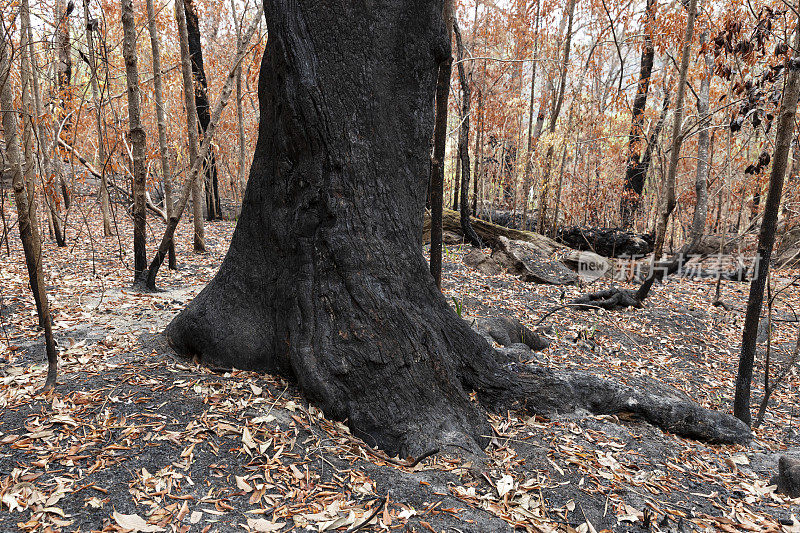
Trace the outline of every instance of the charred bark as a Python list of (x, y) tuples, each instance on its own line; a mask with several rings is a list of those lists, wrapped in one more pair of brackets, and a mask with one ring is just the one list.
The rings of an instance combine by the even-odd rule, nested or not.
[(458, 70), (462, 93), (462, 112), (458, 143), (458, 154), (460, 163), (460, 189), (461, 193), (459, 206), (461, 229), (468, 242), (476, 247), (482, 247), (482, 242), (472, 227), (470, 219), (470, 208), (468, 199), (470, 176), (469, 135), (469, 123), (471, 92), (470, 84), (466, 74), (463, 62), (464, 56), (464, 48), (460, 30), (456, 21), (454, 19), (453, 24), (454, 33), (457, 45)]
[(639, 80), (632, 109), (631, 126), (628, 150), (628, 160), (620, 208), (623, 227), (628, 228), (633, 224), (634, 217), (640, 206), (644, 185), (650, 162), (649, 158), (640, 157), (643, 138), (644, 113), (646, 106), (655, 53), (652, 36), (652, 26), (656, 4), (656, 0), (647, 0), (644, 23), (644, 45), (641, 58)]
[[(775, 237), (779, 209), (791, 143), (794, 136), (795, 118), (800, 91), (800, 67), (797, 57), (787, 58), (787, 72), (781, 105), (777, 120), (775, 146), (763, 219), (758, 239), (757, 256), (758, 263), (756, 275), (751, 282), (743, 332), (743, 336), (736, 381), (736, 388), (734, 402), (734, 415), (749, 426), (751, 421), (750, 404), (750, 395), (758, 325), (760, 318)], [(792, 50), (797, 50), (800, 45), (800, 21), (798, 21), (792, 46)]]
[[(205, 134), (211, 119), (210, 110), (210, 103), (208, 95), (208, 84), (204, 66), (198, 15), (193, 0), (184, 0), (184, 8), (192, 70), (194, 77), (195, 101), (200, 134)], [(205, 166), (206, 215), (208, 220), (214, 220), (221, 217), (221, 209), (218, 184), (218, 175), (216, 162), (213, 149), (212, 149), (206, 159)]]
[[(449, 49), (448, 30), (442, 22), (442, 3), (386, 0), (357, 11), (341, 0), (329, 3), (323, 12), (310, 0), (274, 0), (265, 4), (270, 38), (261, 65), (259, 86), (260, 114), (259, 136), (241, 214), (227, 255), (214, 280), (167, 326), (166, 337), (179, 353), (196, 355), (203, 363), (278, 373), (297, 382), (307, 397), (331, 417), (347, 421), (355, 434), (391, 453), (416, 454), (447, 446), (479, 452), (488, 430), (484, 409), (510, 409), (546, 414), (578, 409), (607, 413), (627, 410), (679, 434), (723, 442), (744, 442), (750, 431), (737, 419), (687, 403), (666, 399), (580, 373), (561, 373), (531, 366), (524, 374), (510, 369), (511, 358), (496, 352), (453, 311), (431, 277), (419, 246), (430, 159), (428, 148), (434, 121), (433, 102), (438, 68)], [(474, 390), (480, 403), (469, 400)]]
[(136, 46), (136, 33), (132, 0), (121, 0), (121, 17), (124, 31), (123, 44), (123, 53), (126, 70), (129, 125), (129, 137), (132, 149), (132, 184), (134, 228), (133, 233), (134, 263), (134, 282), (138, 281), (141, 275), (147, 269), (146, 250), (146, 169), (145, 165), (146, 151), (146, 134), (141, 122), (140, 97), (140, 90), (138, 82), (138, 66)]

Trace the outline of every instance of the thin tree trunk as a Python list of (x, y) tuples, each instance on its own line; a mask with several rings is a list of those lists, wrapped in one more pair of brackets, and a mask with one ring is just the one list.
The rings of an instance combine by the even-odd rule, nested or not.
[(433, 154), (431, 164), (430, 189), (431, 195), (431, 221), (430, 270), (435, 280), (437, 287), (441, 288), (442, 248), (442, 224), (443, 198), (444, 164), (446, 143), (448, 103), (452, 62), (451, 46), (450, 39), (452, 24), (452, 0), (445, 0), (443, 12), (443, 16), (447, 31), (448, 39), (445, 55), (440, 59), (436, 89), (436, 115), (433, 136)]
[[(244, 197), (246, 178), (246, 165), (247, 161), (246, 146), (242, 92), (242, 67), (240, 65), (236, 73), (236, 107), (238, 131), (239, 154), (238, 184), (241, 198)], [(235, 0), (231, 0), (231, 11), (236, 32), (237, 42), (237, 49), (242, 46), (241, 24), (236, 14)]]
[(461, 124), (459, 132), (458, 147), (461, 174), (460, 179), (460, 188), (461, 192), (460, 203), (460, 219), (462, 231), (466, 239), (474, 246), (482, 247), (482, 242), (472, 227), (470, 219), (469, 201), (468, 197), (470, 176), (469, 139), (469, 123), (471, 92), (469, 80), (466, 75), (463, 61), (465, 54), (461, 33), (457, 22), (454, 16), (453, 21), (453, 27), (457, 49), (458, 71), (462, 94), (462, 103)]
[[(183, 0), (175, 0), (175, 14), (178, 28), (186, 115), (187, 119), (187, 128), (189, 163), (190, 168), (194, 168), (198, 153), (197, 139), (198, 125), (197, 109), (195, 103), (195, 94), (189, 50), (188, 38)], [(200, 181), (194, 180), (192, 184), (192, 202), (194, 231), (193, 246), (196, 253), (206, 252), (203, 221), (203, 202), (202, 187)]]
[(106, 173), (107, 162), (106, 158), (102, 104), (100, 96), (98, 78), (98, 67), (96, 59), (93, 34), (97, 26), (90, 15), (89, 0), (83, 0), (86, 35), (88, 50), (89, 69), (91, 70), (91, 83), (93, 104), (95, 108), (95, 114), (98, 149), (98, 161), (95, 161), (95, 166), (99, 166), (101, 175), (99, 193), (103, 223), (104, 237), (112, 236), (110, 216), (110, 207)]
[[(791, 142), (794, 136), (794, 123), (800, 91), (800, 67), (792, 57), (787, 62), (786, 74), (782, 101), (776, 125), (776, 137), (768, 190), (759, 237), (756, 257), (757, 261), (755, 276), (751, 282), (745, 320), (743, 328), (743, 336), (737, 376), (734, 403), (734, 415), (749, 426), (751, 422), (750, 403), (750, 395), (758, 325), (764, 298), (764, 294), (775, 237), (779, 207), (781, 198)], [(800, 50), (800, 19), (796, 27), (792, 50)]]
[[(548, 130), (551, 134), (555, 132), (558, 117), (563, 103), (566, 86), (566, 78), (570, 56), (574, 15), (576, 0), (570, 0), (568, 5), (567, 24), (565, 39), (563, 61), (560, 68), (560, 76), (556, 96), (552, 104), (550, 120)], [(546, 216), (549, 185), (554, 149), (551, 138), (545, 158), (544, 172), (539, 193), (537, 231), (541, 233), (546, 233)]]
[[(210, 150), (212, 140), (223, 111), (233, 90), (237, 70), (247, 52), (246, 48), (260, 24), (264, 8), (260, 6), (255, 18), (245, 32), (232, 68), (227, 77), (215, 106), (199, 152), (195, 154), (194, 160), (188, 172), (185, 184), (172, 216), (168, 221), (165, 231), (158, 249), (149, 266), (147, 274), (146, 287), (151, 290), (156, 290), (156, 276), (174, 238), (174, 234), (181, 217), (188, 203), (189, 197), (195, 189), (195, 184), (199, 182), (198, 177), (201, 173), (204, 160)], [(176, 4), (176, 10), (179, 6), (179, 0)]]
[(541, 0), (536, 0), (535, 29), (533, 52), (533, 59), (530, 88), (529, 118), (527, 132), (527, 145), (525, 167), (523, 179), (523, 202), (522, 229), (526, 231), (528, 227), (527, 222), (530, 191), (530, 179), (532, 170), (532, 166), (534, 142), (533, 132), (535, 96), (535, 88), (538, 58), (539, 30)]
[[(55, 39), (57, 60), (56, 65), (57, 97), (59, 113), (57, 114), (58, 128), (68, 132), (72, 130), (72, 116), (71, 111), (73, 107), (71, 82), (72, 76), (71, 39), (69, 17), (75, 5), (71, 2), (65, 7), (63, 0), (55, 0)], [(57, 172), (65, 210), (70, 209), (71, 196), (65, 180), (62, 161), (58, 161)], [(66, 214), (65, 216), (63, 232), (60, 240), (56, 239), (59, 246), (66, 246)], [(59, 217), (59, 203), (55, 203), (54, 216)], [(55, 142), (52, 147), (57, 155), (57, 146)]]
[(472, 203), (472, 212), (479, 216), (477, 209), (478, 204), (479, 184), (481, 178), (483, 166), (483, 143), (484, 115), (482, 89), (480, 87), (478, 91), (477, 104), (478, 127), (475, 137), (475, 151), (476, 155), (474, 167), (474, 177)]
[[(207, 79), (203, 59), (198, 15), (193, 0), (183, 0), (189, 50), (194, 78), (195, 101), (200, 134), (205, 134), (210, 120), (210, 108)], [(206, 160), (205, 175), (206, 204), (208, 220), (214, 220), (221, 217), (221, 206), (219, 194), (218, 173), (213, 147)]]
[(46, 380), (41, 392), (48, 391), (56, 385), (58, 363), (52, 328), (52, 322), (46, 292), (42, 261), (41, 244), (37, 226), (33, 225), (29, 215), (30, 211), (22, 167), (23, 163), (19, 144), (16, 112), (13, 108), (12, 84), (10, 83), (12, 36), (6, 33), (6, 23), (0, 11), (0, 29), (3, 33), (0, 43), (0, 79), (6, 81), (0, 85), (0, 101), (6, 149), (6, 156), (12, 172), (12, 184), (18, 217), (18, 223), (32, 294), (35, 300), (40, 324), (44, 330), (45, 346), (48, 362), (48, 370)]
[(461, 160), (460, 156), (461, 136), (461, 128), (459, 128), (459, 134), (457, 144), (457, 148), (454, 159), (455, 161), (455, 167), (453, 191), (453, 195), (452, 210), (458, 210), (460, 204), (459, 200), (460, 192)]
[(138, 67), (136, 45), (136, 32), (133, 7), (133, 0), (121, 0), (121, 17), (123, 28), (123, 53), (126, 71), (129, 126), (129, 137), (132, 150), (132, 186), (134, 231), (133, 236), (134, 258), (134, 282), (138, 281), (147, 267), (146, 252), (146, 170), (145, 166), (146, 148), (146, 135), (141, 123), (140, 108), (140, 91), (138, 81)]
[[(696, 201), (690, 235), (690, 241), (688, 245), (688, 249), (683, 251), (682, 255), (691, 254), (699, 244), (705, 232), (705, 227), (708, 214), (708, 178), (710, 170), (709, 151), (711, 137), (710, 133), (711, 119), (709, 112), (709, 100), (711, 79), (713, 75), (714, 62), (712, 53), (707, 51), (704, 55), (705, 71), (701, 83), (698, 104), (699, 125), (698, 140), (698, 157), (695, 184)], [(700, 41), (701, 49), (706, 42), (709, 35), (707, 30), (701, 34)]]
[[(172, 176), (169, 161), (166, 126), (166, 114), (163, 93), (160, 49), (155, 21), (155, 13), (153, 0), (146, 0), (148, 19), (148, 27), (151, 41), (156, 117), (157, 115), (158, 135), (162, 180), (164, 188), (165, 213), (167, 221), (173, 216), (174, 204), (172, 182)], [(169, 268), (173, 270), (177, 267), (176, 262), (174, 242), (172, 242), (169, 251)]]
[(628, 160), (620, 207), (622, 226), (627, 229), (633, 225), (634, 218), (641, 205), (641, 196), (644, 189), (644, 185), (649, 166), (649, 159), (646, 163), (640, 156), (642, 147), (643, 135), (644, 116), (655, 55), (652, 34), (657, 0), (647, 0), (645, 15), (643, 22), (644, 45), (642, 51), (637, 91), (632, 108), (631, 125), (629, 137)]
[(26, 0), (21, 7), (21, 11), (27, 11), (21, 16), (20, 41), (20, 68), (22, 85), (21, 89), (23, 106), (23, 111), (21, 115), (23, 122), (24, 178), (27, 194), (28, 215), (32, 226), (38, 227), (38, 221), (36, 199), (36, 171), (35, 142), (36, 138), (35, 125), (38, 116), (32, 96), (33, 90), (32, 86), (34, 74), (29, 54), (30, 46), (29, 40), (30, 30), (29, 25), (30, 17)]
[(689, 0), (687, 24), (682, 50), (682, 58), (679, 75), (673, 122), (672, 141), (668, 171), (665, 180), (663, 208), (657, 222), (653, 256), (652, 268), (645, 281), (636, 292), (636, 298), (640, 303), (647, 297), (658, 274), (656, 266), (661, 257), (669, 218), (675, 206), (675, 185), (680, 153), (684, 134), (683, 129), (684, 103), (690, 55), (697, 9), (697, 0)]

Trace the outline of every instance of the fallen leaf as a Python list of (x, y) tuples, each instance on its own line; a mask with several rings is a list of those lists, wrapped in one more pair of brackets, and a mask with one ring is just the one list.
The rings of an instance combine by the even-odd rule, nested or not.
[(118, 525), (123, 528), (135, 532), (147, 533), (164, 531), (164, 528), (156, 525), (149, 524), (137, 514), (122, 514), (114, 511), (112, 516)]

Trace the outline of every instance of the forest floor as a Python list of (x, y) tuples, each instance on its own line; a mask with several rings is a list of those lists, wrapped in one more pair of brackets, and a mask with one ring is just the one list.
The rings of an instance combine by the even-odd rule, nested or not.
[[(235, 223), (217, 222), (206, 224), (208, 254), (192, 254), (188, 223), (181, 224), (178, 238), (179, 270), (160, 273), (161, 294), (141, 294), (131, 289), (130, 225), (118, 211), (120, 238), (104, 238), (92, 213), (74, 214), (66, 249), (46, 243), (44, 261), (61, 360), (59, 384), (50, 396), (35, 395), (44, 380), (45, 358), (15, 226), (11, 228), (10, 251), (0, 250), (0, 525), (1, 531), (346, 531), (451, 531), (800, 531), (800, 502), (775, 493), (769, 482), (781, 453), (800, 455), (800, 432), (796, 418), (800, 375), (794, 370), (774, 395), (764, 422), (749, 446), (715, 446), (676, 437), (646, 423), (624, 417), (577, 414), (548, 419), (508, 413), (490, 416), (493, 434), (484, 465), (471, 465), (456, 457), (435, 455), (413, 468), (397, 466), (304, 401), (296, 388), (277, 377), (237, 371), (219, 375), (176, 356), (159, 336), (165, 325), (211, 279), (224, 255)], [(545, 319), (553, 342), (540, 358), (560, 369), (578, 368), (670, 394), (682, 394), (710, 408), (730, 412), (747, 283), (723, 282), (723, 297), (732, 310), (713, 307), (714, 281), (674, 279), (656, 287), (645, 308), (612, 313), (563, 309)], [(509, 315), (533, 327), (546, 312), (587, 288), (531, 285), (508, 275), (484, 276), (463, 265), (461, 248), (449, 246), (445, 258), (444, 291), (462, 306), (465, 317)], [(778, 271), (774, 278), (781, 291), (773, 313), (781, 320), (793, 320), (792, 304), (800, 301), (797, 272)], [(777, 322), (772, 338), (772, 362), (780, 368), (793, 346), (797, 323)], [(164, 225), (151, 221), (151, 251)], [(756, 384), (763, 381), (763, 348), (759, 353)], [(753, 403), (760, 401), (762, 386), (756, 385)], [(611, 281), (599, 281), (590, 290), (606, 287)]]

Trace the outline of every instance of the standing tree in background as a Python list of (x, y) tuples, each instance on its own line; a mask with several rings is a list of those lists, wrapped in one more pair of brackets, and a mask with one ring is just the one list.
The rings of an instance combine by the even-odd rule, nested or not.
[(100, 188), (99, 192), (103, 222), (104, 237), (111, 236), (110, 207), (107, 178), (107, 171), (106, 145), (104, 132), (103, 111), (98, 79), (99, 75), (94, 42), (94, 33), (98, 31), (98, 23), (90, 16), (89, 0), (83, 0), (84, 16), (88, 53), (88, 61), (91, 75), (92, 98), (95, 111), (97, 142), (97, 159), (94, 164), (100, 167)]
[(28, 195), (23, 175), (23, 164), (19, 142), (17, 117), (18, 111), (13, 109), (13, 93), (10, 73), (13, 50), (11, 35), (7, 32), (4, 14), (0, 11), (0, 30), (3, 34), (0, 38), (0, 106), (4, 134), (6, 158), (10, 166), (12, 177), (12, 183), (18, 218), (18, 226), (22, 243), (31, 291), (35, 301), (40, 325), (44, 331), (48, 368), (46, 380), (41, 392), (49, 391), (56, 385), (58, 366), (57, 353), (53, 336), (52, 323), (47, 295), (42, 263), (41, 242), (37, 226), (33, 223), (30, 215), (31, 209), (28, 203)]
[(645, 181), (649, 167), (650, 159), (641, 156), (644, 137), (644, 116), (649, 90), (655, 54), (652, 32), (657, 4), (656, 0), (647, 0), (642, 26), (644, 41), (640, 64), (639, 79), (632, 109), (630, 135), (629, 133), (628, 159), (620, 206), (622, 225), (626, 229), (633, 225), (635, 216), (641, 205), (641, 197), (643, 193)]
[[(552, 100), (548, 130), (551, 135), (555, 132), (559, 115), (563, 104), (567, 81), (567, 76), (573, 33), (573, 27), (575, 8), (578, 0), (569, 0), (566, 13), (567, 21), (563, 56), (563, 60), (560, 65), (560, 76), (554, 99)], [(554, 153), (554, 142), (551, 138), (545, 157), (544, 170), (539, 193), (537, 225), (537, 231), (543, 235), (546, 231), (546, 216), (550, 184), (550, 178)]]
[[(155, 100), (155, 108), (157, 120), (160, 159), (162, 174), (162, 181), (164, 189), (164, 197), (165, 213), (168, 221), (173, 215), (174, 209), (174, 202), (172, 188), (172, 180), (167, 143), (166, 122), (166, 113), (163, 95), (161, 57), (155, 18), (155, 12), (153, 0), (146, 0), (148, 19), (148, 26), (151, 43)], [(171, 241), (169, 251), (169, 269), (177, 269), (174, 241)]]
[[(204, 65), (197, 8), (193, 0), (183, 0), (191, 65), (194, 76), (195, 101), (199, 130), (201, 134), (205, 133), (211, 120), (207, 78)], [(209, 153), (205, 162), (205, 185), (206, 213), (208, 220), (214, 220), (221, 217), (221, 206), (219, 194), (217, 165), (213, 149)]]
[(132, 167), (133, 216), (134, 226), (133, 240), (134, 252), (134, 282), (138, 282), (142, 274), (147, 269), (146, 250), (146, 170), (145, 166), (146, 148), (146, 135), (141, 123), (140, 96), (140, 90), (138, 82), (138, 67), (136, 47), (136, 31), (134, 19), (133, 0), (121, 0), (121, 17), (124, 35), (122, 45), (126, 71), (129, 126), (129, 138), (132, 149)]
[[(245, 131), (244, 124), (244, 117), (242, 87), (242, 67), (240, 65), (236, 72), (236, 88), (235, 96), (236, 102), (237, 130), (237, 134), (239, 146), (239, 163), (237, 181), (241, 195), (243, 196), (246, 182), (246, 172), (245, 172), (247, 160)], [(234, 25), (236, 32), (237, 44), (237, 48), (242, 47), (242, 34), (241, 23), (237, 14), (236, 9), (235, 0), (231, 0), (231, 12)]]
[[(176, 0), (174, 5), (179, 37), (184, 98), (184, 104), (187, 120), (187, 132), (189, 163), (189, 168), (194, 167), (198, 154), (198, 145), (197, 141), (198, 127), (197, 109), (195, 103), (195, 92), (190, 59), (188, 34), (183, 0)], [(193, 215), (194, 232), (193, 237), (193, 248), (196, 253), (205, 253), (205, 238), (203, 222), (203, 207), (202, 184), (198, 179), (192, 182), (191, 196)]]
[(460, 191), (460, 220), (462, 232), (469, 243), (478, 247), (482, 247), (481, 240), (472, 227), (470, 219), (469, 192), (470, 175), (469, 134), (470, 125), (469, 123), (471, 92), (470, 85), (471, 80), (467, 78), (464, 65), (465, 53), (460, 30), (457, 21), (453, 18), (453, 28), (457, 46), (458, 71), (462, 94), (462, 108), (458, 141), (458, 156), (461, 162), (460, 166), (461, 176), (456, 175), (456, 182)]
[(800, 90), (800, 58), (796, 55), (800, 47), (800, 16), (795, 27), (794, 41), (787, 56), (785, 79), (781, 104), (777, 119), (775, 144), (769, 181), (769, 186), (757, 248), (757, 266), (754, 277), (751, 282), (743, 332), (743, 337), (739, 361), (734, 402), (734, 415), (749, 426), (751, 422), (750, 403), (752, 375), (758, 328), (774, 242), (778, 215), (791, 144), (795, 134), (795, 118)]
[(429, 144), (435, 116), (433, 106), (438, 69), (450, 54), (450, 25), (443, 22), (441, 1), (380, 0), (355, 11), (347, 0), (331, 0), (323, 11), (314, 0), (271, 0), (265, 3), (269, 39), (261, 64), (259, 87), (260, 117), (258, 139), (242, 210), (227, 255), (213, 281), (167, 326), (167, 339), (179, 353), (193, 355), (205, 364), (278, 373), (297, 382), (307, 398), (332, 418), (347, 420), (355, 435), (392, 453), (418, 455), (443, 446), (480, 453), (490, 434), (485, 410), (516, 409), (539, 415), (581, 409), (607, 413), (629, 411), (678, 434), (725, 442), (745, 442), (750, 436), (746, 426), (731, 416), (704, 409), (693, 403), (652, 395), (580, 372), (558, 372), (542, 367), (533, 372), (517, 371), (510, 358), (494, 350), (451, 309), (430, 275), (419, 245), (430, 162)]
[(674, 109), (672, 136), (669, 164), (664, 184), (664, 196), (656, 226), (652, 265), (650, 272), (645, 280), (637, 291), (635, 297), (638, 302), (643, 302), (648, 295), (655, 281), (660, 274), (660, 270), (657, 264), (661, 257), (663, 250), (667, 226), (670, 216), (676, 205), (676, 180), (680, 158), (680, 152), (685, 134), (683, 127), (683, 120), (685, 112), (684, 104), (691, 51), (691, 45), (694, 35), (694, 28), (697, 12), (697, 0), (689, 0), (687, 8), (688, 12), (686, 29), (683, 41), (681, 60), (678, 76), (678, 83)]
[[(234, 82), (242, 60), (246, 54), (248, 45), (260, 24), (263, 13), (263, 7), (261, 7), (250, 25), (237, 45), (237, 54), (232, 69), (227, 76), (213, 111), (210, 122), (201, 146), (193, 159), (193, 162), (187, 173), (187, 178), (179, 199), (174, 208), (173, 214), (167, 221), (167, 226), (158, 249), (154, 255), (143, 282), (147, 290), (156, 290), (156, 277), (162, 263), (173, 243), (175, 231), (188, 202), (189, 197), (195, 189), (195, 184), (199, 181), (198, 177), (202, 172), (203, 161), (211, 148), (213, 137), (225, 107), (233, 90)], [(184, 63), (184, 72), (191, 82), (188, 59)], [(176, 2), (177, 13), (181, 12), (180, 7)], [(186, 109), (194, 109), (191, 105)]]
[(430, 180), (429, 184), (431, 211), (430, 269), (438, 288), (441, 288), (442, 250), (442, 230), (444, 173), (447, 126), (448, 104), (452, 66), (452, 55), (450, 37), (453, 18), (453, 0), (444, 0), (442, 16), (447, 32), (447, 52), (439, 64), (435, 97), (435, 106), (436, 112), (433, 133), (433, 148), (430, 169)]

